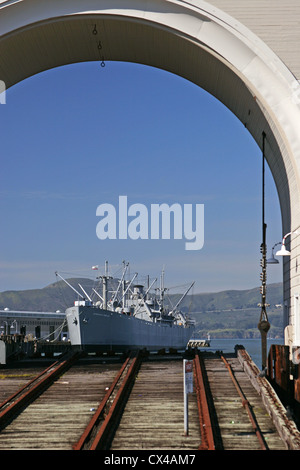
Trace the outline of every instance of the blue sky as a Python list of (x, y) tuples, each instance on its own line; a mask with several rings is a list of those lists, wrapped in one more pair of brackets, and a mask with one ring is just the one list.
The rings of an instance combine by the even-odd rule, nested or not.
[[(64, 272), (67, 277), (79, 274), (92, 275), (90, 267), (96, 264), (102, 266), (107, 259), (114, 270), (124, 259), (130, 262), (131, 271), (157, 277), (165, 265), (166, 284), (177, 285), (195, 280), (194, 292), (209, 292), (230, 289), (244, 289), (256, 287), (260, 284), (261, 202), (261, 151), (238, 119), (218, 101), (195, 85), (170, 73), (141, 65), (107, 62), (104, 68), (97, 63), (76, 64), (50, 70), (25, 80), (7, 91), (5, 105), (0, 105), (1, 137), (0, 211), (1, 217), (0, 291), (43, 287), (55, 281), (54, 271)], [(128, 195), (128, 204), (139, 203), (149, 206), (154, 203), (204, 204), (204, 247), (198, 251), (185, 251), (184, 240), (99, 240), (96, 235), (96, 208), (103, 203), (112, 203), (117, 209), (119, 195)], [(280, 209), (274, 183), (267, 167), (266, 182), (266, 213), (268, 250), (281, 238)], [(268, 282), (282, 281), (282, 263), (268, 268)]]

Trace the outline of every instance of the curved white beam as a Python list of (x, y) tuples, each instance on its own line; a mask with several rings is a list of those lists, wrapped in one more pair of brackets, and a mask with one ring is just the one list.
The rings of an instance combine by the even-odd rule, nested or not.
[[(53, 67), (77, 62), (103, 59), (136, 62), (161, 68), (190, 80), (212, 94), (228, 107), (243, 123), (261, 147), (262, 132), (266, 133), (266, 156), (277, 187), (282, 213), (283, 233), (296, 230), (300, 225), (300, 88), (298, 82), (283, 63), (260, 39), (235, 19), (202, 0), (188, 1), (172, 0), (86, 0), (12, 0), (0, 2), (0, 78), (8, 87), (32, 75)], [(299, 236), (292, 240), (292, 254), (290, 262), (284, 262), (285, 299), (289, 300), (295, 290), (300, 289), (300, 281), (295, 270), (296, 258), (300, 247)], [(96, 24), (97, 35), (92, 33)]]

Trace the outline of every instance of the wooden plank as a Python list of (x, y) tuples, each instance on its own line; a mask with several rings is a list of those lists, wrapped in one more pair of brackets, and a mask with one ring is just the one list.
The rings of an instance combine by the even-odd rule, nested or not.
[(183, 375), (182, 359), (175, 361), (144, 362), (141, 367), (118, 429), (110, 450), (142, 449), (147, 450), (155, 449), (159, 450), (168, 449), (192, 449), (197, 450), (200, 444), (200, 434), (196, 396), (195, 391), (189, 395), (189, 435), (184, 437)]

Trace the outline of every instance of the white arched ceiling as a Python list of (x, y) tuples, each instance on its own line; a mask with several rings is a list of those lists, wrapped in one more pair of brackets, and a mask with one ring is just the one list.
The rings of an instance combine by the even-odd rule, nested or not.
[[(24, 79), (47, 69), (76, 62), (109, 60), (133, 62), (158, 67), (190, 80), (216, 97), (234, 113), (247, 128), (260, 147), (262, 146), (262, 132), (266, 134), (265, 154), (276, 184), (280, 202), (284, 234), (300, 227), (300, 134), (299, 130), (300, 114), (300, 95), (298, 81), (276, 55), (252, 32), (233, 18), (205, 1), (155, 0), (45, 0), (13, 0), (0, 2), (0, 80), (4, 81), (7, 88)], [(291, 307), (289, 320), (293, 326), (295, 320), (291, 300), (300, 289), (300, 282), (297, 267), (300, 237), (294, 236), (292, 240), (292, 258), (284, 263), (284, 297)]]

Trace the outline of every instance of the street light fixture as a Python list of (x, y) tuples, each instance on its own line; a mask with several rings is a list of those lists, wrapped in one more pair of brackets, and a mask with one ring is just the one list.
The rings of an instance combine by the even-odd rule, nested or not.
[(285, 241), (288, 236), (294, 233), (294, 234), (298, 234), (298, 233), (297, 229), (296, 231), (290, 232), (284, 236), (281, 244), (281, 248), (280, 250), (276, 252), (276, 256), (287, 256), (291, 255), (291, 252), (286, 249), (285, 245)]
[(280, 245), (281, 245), (281, 242), (279, 242), (275, 244), (272, 248), (272, 252), (271, 259), (270, 257), (267, 261), (267, 264), (279, 264), (279, 262), (274, 256), (274, 250), (275, 246)]

